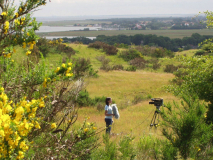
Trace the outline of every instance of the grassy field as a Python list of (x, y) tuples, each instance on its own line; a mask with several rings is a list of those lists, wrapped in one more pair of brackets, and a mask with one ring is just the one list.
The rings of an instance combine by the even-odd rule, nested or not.
[[(166, 92), (163, 88), (166, 85), (170, 84), (170, 81), (174, 78), (173, 74), (163, 72), (163, 68), (166, 64), (177, 63), (173, 60), (164, 58), (165, 59), (161, 59), (162, 68), (155, 72), (151, 71), (143, 70), (139, 70), (135, 72), (119, 71), (113, 71), (107, 72), (99, 70), (101, 64), (96, 58), (97, 56), (104, 55), (104, 52), (90, 48), (85, 45), (69, 44), (78, 52), (72, 58), (82, 57), (86, 58), (90, 58), (92, 64), (94, 69), (99, 71), (99, 78), (88, 78), (85, 80), (86, 84), (85, 88), (86, 88), (92, 98), (97, 97), (103, 96), (110, 97), (114, 100), (120, 109), (120, 116), (121, 116), (119, 120), (114, 120), (114, 123), (112, 127), (112, 131), (114, 138), (118, 137), (118, 136), (127, 134), (131, 132), (138, 138), (144, 135), (153, 135), (157, 137), (162, 137), (160, 129), (150, 128), (150, 123), (155, 110), (155, 105), (149, 105), (149, 100), (144, 100), (139, 103), (135, 104), (131, 103), (134, 97), (140, 95), (145, 96), (156, 97), (160, 97), (164, 98), (165, 103), (171, 102), (178, 99), (171, 94)], [(96, 107), (85, 107), (79, 109), (79, 116), (78, 120), (75, 125), (78, 126), (84, 121), (85, 117), (90, 117), (90, 122), (95, 122), (98, 127), (105, 127), (104, 116), (104, 110), (101, 112), (98, 111)], [(59, 61), (63, 58), (64, 54), (49, 54), (46, 59), (46, 62), (52, 66), (56, 66)], [(111, 60), (110, 64), (121, 64), (126, 67), (130, 65), (122, 59), (117, 56), (106, 56)], [(18, 53), (11, 58), (17, 61), (26, 58), (25, 53), (24, 55), (23, 50), (20, 47), (16, 48)], [(182, 52), (180, 53), (188, 53), (186, 52)]]
[(41, 36), (65, 36), (63, 37), (70, 36), (80, 36), (91, 37), (95, 37), (99, 35), (113, 36), (116, 35), (123, 34), (128, 36), (138, 34), (155, 34), (159, 36), (164, 36), (172, 38), (178, 38), (189, 37), (194, 33), (198, 33), (202, 35), (213, 35), (213, 30), (204, 29), (202, 30), (130, 30), (112, 31), (72, 31), (58, 32), (40, 33), (38, 34)]

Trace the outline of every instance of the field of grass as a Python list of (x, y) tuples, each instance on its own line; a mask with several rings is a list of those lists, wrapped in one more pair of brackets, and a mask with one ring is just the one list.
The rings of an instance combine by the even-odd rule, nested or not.
[(183, 51), (181, 52), (177, 52), (176, 55), (183, 55), (192, 56), (199, 50), (197, 49), (192, 49), (190, 50)]
[(91, 37), (95, 37), (99, 35), (113, 36), (116, 35), (123, 34), (128, 36), (138, 34), (155, 34), (158, 36), (164, 36), (172, 38), (178, 38), (189, 37), (194, 33), (198, 33), (202, 35), (213, 35), (213, 30), (204, 29), (202, 30), (129, 30), (111, 31), (72, 31), (58, 32), (40, 33), (38, 34), (41, 36), (62, 36), (66, 37), (67, 36), (78, 36)]
[[(114, 121), (112, 128), (112, 132), (115, 138), (121, 135), (127, 134), (131, 132), (138, 138), (144, 135), (153, 135), (157, 137), (161, 137), (162, 135), (160, 129), (150, 128), (150, 123), (155, 110), (155, 105), (149, 105), (149, 100), (144, 100), (137, 104), (133, 104), (132, 101), (134, 97), (140, 95), (153, 97), (160, 97), (164, 98), (165, 103), (171, 102), (178, 99), (171, 94), (166, 92), (162, 87), (171, 83), (169, 82), (174, 78), (173, 74), (163, 72), (163, 67), (167, 64), (171, 64), (179, 63), (174, 61), (174, 59), (161, 59), (162, 67), (160, 70), (153, 72), (145, 70), (139, 70), (135, 72), (119, 71), (113, 71), (107, 72), (99, 70), (101, 64), (96, 58), (97, 56), (104, 55), (104, 52), (90, 48), (85, 45), (73, 44), (69, 44), (78, 52), (72, 58), (82, 57), (86, 58), (90, 58), (92, 64), (94, 69), (99, 71), (99, 78), (88, 78), (85, 80), (86, 84), (86, 88), (89, 93), (91, 98), (103, 96), (110, 97), (114, 100), (120, 109), (120, 119)], [(90, 117), (89, 122), (95, 122), (98, 127), (105, 127), (104, 116), (104, 110), (101, 112), (98, 111), (96, 107), (85, 107), (79, 109), (79, 116), (78, 120), (75, 125), (78, 126), (84, 121), (85, 117)], [(55, 66), (63, 58), (64, 54), (49, 54), (46, 59), (46, 62), (51, 66)], [(123, 64), (126, 68), (129, 64), (122, 59), (117, 56), (106, 56), (111, 60), (110, 64)], [(22, 48), (16, 48), (18, 53), (11, 58), (17, 61), (26, 57)], [(187, 53), (188, 51), (182, 52)]]

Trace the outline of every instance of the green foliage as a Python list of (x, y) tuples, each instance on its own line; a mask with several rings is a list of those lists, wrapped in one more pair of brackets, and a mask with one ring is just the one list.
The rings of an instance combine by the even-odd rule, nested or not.
[(41, 53), (42, 53), (44, 57), (46, 57), (50, 50), (50, 47), (48, 43), (48, 40), (44, 38), (40, 38), (37, 43), (36, 45)]
[(144, 69), (146, 67), (146, 63), (147, 63), (144, 59), (140, 57), (141, 58), (135, 58), (129, 62), (130, 64), (131, 65), (137, 68), (138, 69)]
[(132, 101), (133, 104), (136, 104), (141, 102), (142, 101), (147, 100), (152, 98), (152, 96), (150, 95), (139, 94), (137, 95), (136, 95)]
[(127, 49), (129, 48), (128, 44), (124, 44), (124, 43), (119, 44), (115, 43), (114, 46), (118, 48), (122, 48)]
[(54, 53), (59, 53), (57, 54), (65, 53), (67, 56), (69, 58), (76, 53), (74, 49), (71, 47), (63, 43), (62, 44), (62, 39), (57, 40), (53, 41), (49, 40), (45, 38), (40, 38), (37, 43), (36, 45), (41, 53), (42, 53), (45, 58), (49, 52)]
[(114, 65), (112, 68), (112, 70), (124, 70), (124, 66), (122, 65)]
[(104, 160), (117, 160), (118, 158), (118, 152), (117, 152), (118, 150), (116, 144), (116, 142), (114, 141), (110, 141), (109, 135), (107, 134), (103, 135), (103, 138), (104, 148), (100, 148), (92, 154), (92, 158), (90, 159), (95, 160), (99, 159)]
[(178, 52), (181, 52), (185, 50), (182, 48), (178, 48)]
[(91, 43), (87, 46), (90, 48), (103, 49), (104, 52), (108, 55), (116, 55), (118, 51), (116, 47), (111, 45), (109, 45), (103, 42), (97, 41), (93, 43)]
[(145, 137), (145, 136), (141, 138), (140, 139), (137, 145), (137, 158), (140, 159), (147, 160), (152, 159), (156, 159), (160, 158), (161, 152), (161, 141), (156, 138), (152, 137), (153, 136), (149, 136)]
[(76, 79), (81, 77), (85, 75), (87, 75), (93, 77), (98, 77), (98, 71), (95, 71), (92, 67), (90, 59), (80, 58), (75, 58), (73, 59), (72, 60), (72, 61), (74, 65), (73, 70), (75, 78)]
[(205, 54), (205, 51), (201, 49), (201, 50), (196, 51), (195, 56), (200, 56)]
[(108, 134), (104, 135), (103, 134), (103, 139), (104, 147), (102, 148), (97, 149), (92, 155), (91, 158), (93, 160), (99, 159), (104, 160), (120, 160), (118, 159), (127, 160), (132, 160), (136, 157), (136, 153), (135, 146), (133, 142), (134, 138), (130, 135), (128, 135), (121, 137), (118, 144), (114, 140), (110, 140), (110, 138)]
[(158, 58), (169, 57), (171, 58), (174, 57), (175, 53), (174, 55), (174, 52), (170, 51), (171, 50), (164, 49), (161, 47), (157, 47), (145, 45), (146, 46), (137, 46), (136, 48), (140, 53), (141, 51), (142, 55), (147, 56)]
[[(206, 124), (205, 114), (207, 110), (205, 105), (200, 103), (196, 96), (192, 97), (188, 96), (182, 94), (183, 101), (181, 103), (181, 108), (175, 101), (173, 106), (170, 104), (166, 105), (166, 109), (164, 109), (161, 113), (163, 120), (163, 134), (169, 141), (174, 148), (177, 148), (180, 154), (183, 159), (192, 158), (202, 158), (206, 157), (211, 156), (206, 153), (207, 150), (212, 147), (211, 145), (211, 141), (213, 137), (212, 129), (212, 125)], [(176, 150), (172, 149), (171, 153)]]
[(213, 119), (211, 115), (213, 108), (212, 106), (213, 102), (213, 91), (212, 93), (213, 88), (212, 84), (213, 78), (212, 76), (213, 72), (213, 65), (212, 60), (213, 62), (213, 57), (211, 56), (204, 56), (200, 57), (180, 57), (179, 59), (183, 68), (181, 68), (175, 73), (176, 77), (173, 81), (177, 83), (179, 85), (175, 85), (170, 89), (175, 93), (173, 94), (178, 95), (183, 92), (189, 92), (197, 95), (199, 99), (204, 100), (207, 102), (210, 102), (207, 116), (207, 120), (213, 122)]
[[(89, 106), (96, 106), (97, 104), (101, 104), (101, 106), (100, 110), (104, 111), (102, 110), (104, 110), (105, 102), (105, 101), (107, 97), (104, 96), (100, 97), (90, 98), (89, 93), (87, 90), (82, 90), (84, 91), (80, 91), (79, 94), (79, 95), (76, 101), (77, 103), (80, 107)], [(115, 103), (114, 99), (112, 102), (113, 103)]]
[(166, 65), (166, 68), (165, 66), (164, 72), (173, 73), (177, 71), (178, 69), (178, 67), (173, 65), (174, 64), (169, 64), (171, 65)]
[(162, 160), (177, 160), (178, 149), (171, 144), (170, 141), (165, 141), (163, 142), (162, 140)]
[(126, 68), (126, 71), (130, 71), (135, 72), (137, 68), (134, 66), (130, 66)]
[(125, 61), (129, 61), (134, 59), (137, 58), (141, 58), (142, 56), (142, 54), (138, 51), (135, 49), (130, 48), (130, 49), (123, 51), (122, 50), (119, 54), (119, 57), (123, 58)]
[(134, 148), (134, 142), (133, 144), (134, 137), (130, 136), (127, 135), (127, 136), (122, 137), (119, 142), (119, 149), (118, 149), (122, 154), (121, 159), (126, 160), (124, 159), (133, 160), (136, 156), (136, 152)]
[(18, 4), (18, 6), (15, 6), (13, 2), (9, 1), (1, 0), (1, 20), (0, 24), (2, 27), (1, 31), (0, 46), (0, 53), (5, 56), (10, 57), (11, 54), (14, 53), (13, 47), (17, 45), (23, 45), (25, 49), (26, 45), (34, 45), (36, 41), (37, 41), (39, 37), (35, 34), (35, 31), (38, 30), (41, 25), (41, 23), (37, 23), (36, 19), (31, 17), (31, 12), (35, 11), (37, 9), (41, 6), (46, 4), (46, 0), (31, 1), (27, 0), (24, 1)]
[(89, 96), (89, 94), (85, 89), (84, 91), (80, 91), (79, 94), (79, 95), (76, 102), (77, 102), (77, 104), (81, 107), (86, 106), (90, 106), (92, 104), (92, 100)]

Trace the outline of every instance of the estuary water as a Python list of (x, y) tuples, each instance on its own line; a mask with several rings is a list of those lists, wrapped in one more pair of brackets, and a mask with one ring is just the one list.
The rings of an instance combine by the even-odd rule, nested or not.
[(35, 32), (38, 32), (36, 33), (47, 32), (54, 32), (69, 31), (75, 31), (84, 30), (85, 28), (89, 28), (89, 30), (98, 30), (102, 28), (100, 27), (81, 27), (65, 26), (52, 26), (54, 27), (48, 26), (41, 26), (39, 30)]
[[(75, 38), (79, 36), (44, 36), (46, 39), (50, 39), (51, 40), (55, 38), (55, 39), (62, 38), (66, 38), (64, 37), (69, 38)], [(97, 38), (95, 37), (85, 37), (90, 39), (92, 40)]]

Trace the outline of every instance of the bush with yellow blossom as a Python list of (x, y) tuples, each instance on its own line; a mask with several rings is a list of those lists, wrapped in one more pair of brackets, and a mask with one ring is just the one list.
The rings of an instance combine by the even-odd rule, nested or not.
[(20, 45), (24, 48), (29, 47), (30, 50), (32, 50), (35, 44), (39, 37), (35, 34), (35, 31), (38, 30), (41, 25), (41, 23), (38, 24), (35, 18), (32, 18), (30, 13), (35, 10), (39, 7), (46, 4), (47, 0), (40, 0), (36, 1), (28, 0), (22, 1), (18, 6), (14, 6), (12, 1), (10, 1), (2, 0), (1, 11), (0, 15), (2, 16), (0, 24), (1, 28), (2, 35), (0, 38), (0, 57), (1, 55), (6, 58), (10, 58), (12, 53), (14, 53), (13, 50), (14, 46), (19, 45)]
[(39, 121), (40, 121), (38, 117), (36, 117), (36, 113), (37, 109), (41, 107), (40, 103), (43, 103), (43, 99), (28, 101), (26, 99), (22, 99), (20, 102), (16, 103), (16, 104), (9, 100), (7, 96), (4, 92), (4, 88), (0, 88), (0, 118), (1, 116), (0, 123), (0, 159), (23, 159), (25, 155), (25, 153), (29, 148), (29, 144), (30, 144), (27, 138), (28, 134), (30, 133), (33, 128), (38, 129), (40, 129)]

